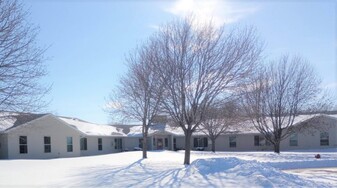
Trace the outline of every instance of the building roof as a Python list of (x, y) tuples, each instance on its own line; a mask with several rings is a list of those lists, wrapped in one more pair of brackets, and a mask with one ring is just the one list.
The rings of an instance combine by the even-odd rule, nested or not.
[(6, 112), (2, 112), (0, 115), (0, 122), (1, 120), (0, 127), (0, 132), (6, 131), (8, 130), (24, 124), (39, 118), (48, 114), (42, 114), (24, 113), (20, 113)]
[[(149, 128), (148, 135), (150, 136), (158, 134), (171, 134), (177, 136), (184, 136), (184, 134), (183, 130), (179, 127), (174, 127), (167, 124), (158, 124), (154, 125)], [(258, 134), (259, 132), (254, 126), (252, 122), (247, 120), (238, 124), (235, 126), (229, 127), (226, 132), (228, 133), (243, 134)], [(132, 126), (119, 126), (128, 137), (142, 137), (142, 126), (140, 125), (136, 126), (134, 125)], [(295, 117), (293, 125), (298, 125), (306, 121), (315, 117), (322, 116), (330, 117), (335, 118), (337, 119), (337, 114), (309, 114), (305, 115), (299, 115)], [(199, 136), (205, 135), (201, 130), (194, 132), (193, 135), (201, 135)], [(270, 126), (272, 126), (270, 121)]]
[[(50, 115), (60, 120), (73, 128), (86, 135), (93, 136), (117, 136), (138, 137), (142, 137), (142, 125), (108, 125), (91, 123), (77, 118), (66, 117), (60, 116), (55, 116), (51, 114), (41, 114), (19, 113), (7, 113), (0, 113), (0, 133), (5, 131), (9, 131), (13, 128), (20, 126), (37, 119), (42, 117), (46, 115)], [(148, 132), (148, 136), (164, 134), (169, 134), (177, 136), (184, 136), (183, 128), (171, 126), (168, 124), (157, 124), (150, 127)], [(231, 133), (242, 134), (259, 133), (256, 129), (251, 121), (246, 121), (228, 129), (227, 132)], [(294, 125), (297, 125), (308, 120), (318, 116), (323, 116), (332, 118), (337, 119), (337, 114), (310, 114), (306, 115), (300, 115), (296, 117), (294, 121)], [(200, 131), (196, 131), (193, 135), (204, 135), (204, 133)]]
[(73, 128), (86, 135), (95, 136), (125, 136), (125, 134), (117, 129), (116, 127), (108, 125), (104, 125), (91, 123), (86, 121), (75, 118), (65, 117), (59, 116), (55, 116), (51, 114), (38, 114), (26, 113), (22, 113), (2, 112), (4, 113), (0, 113), (0, 133), (3, 132), (11, 131), (12, 129), (17, 127), (22, 126), (32, 121), (40, 118), (47, 115), (50, 115), (60, 120), (66, 124), (67, 125), (72, 127)]
[[(180, 127), (176, 127), (170, 126), (167, 124), (157, 124), (149, 127), (148, 134), (150, 136), (160, 134), (170, 134), (178, 136), (182, 136), (184, 135), (183, 131)], [(127, 127), (124, 128), (129, 129), (129, 130), (127, 134), (128, 137), (142, 137), (142, 126), (140, 125), (137, 126)], [(121, 125), (120, 127), (122, 127)]]
[(116, 127), (110, 125), (96, 124), (85, 121), (80, 119), (67, 117), (58, 116), (59, 119), (74, 127), (74, 128), (87, 135), (92, 136), (125, 136), (125, 134), (117, 129)]

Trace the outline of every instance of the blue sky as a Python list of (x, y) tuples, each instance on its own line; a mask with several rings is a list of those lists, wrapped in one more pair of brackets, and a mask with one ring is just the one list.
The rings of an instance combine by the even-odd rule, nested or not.
[(285, 53), (301, 55), (311, 62), (323, 80), (322, 87), (328, 88), (337, 93), (337, 25), (337, 5), (336, 1), (276, 1), (272, 2), (264, 1), (229, 1), (221, 0), (199, 1), (190, 0), (170, 1), (141, 0), (115, 1), (80, 1), (76, 0), (70, 1), (36, 1), (30, 0), (23, 3), (31, 12), (30, 21), (40, 27), (40, 32), (38, 38), (38, 45), (45, 46), (50, 46), (45, 55), (50, 59), (46, 62), (49, 74), (41, 81), (54, 84), (52, 90), (47, 98), (51, 100), (49, 111), (55, 114), (76, 117), (92, 122), (107, 123), (110, 119), (103, 109), (107, 102), (106, 100), (110, 92), (118, 83), (119, 76), (126, 72), (124, 61), (125, 55), (152, 34), (159, 25), (178, 17), (182, 17), (193, 11), (197, 19), (204, 20), (212, 17), (216, 24), (225, 24), (229, 26), (242, 25), (254, 25), (257, 29), (260, 36), (266, 43), (265, 54), (269, 59), (274, 59)]

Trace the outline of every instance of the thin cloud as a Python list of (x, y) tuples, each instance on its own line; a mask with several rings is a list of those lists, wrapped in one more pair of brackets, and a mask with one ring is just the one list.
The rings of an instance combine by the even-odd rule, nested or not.
[(226, 1), (216, 0), (201, 1), (195, 0), (179, 0), (174, 2), (172, 6), (165, 10), (166, 11), (177, 16), (184, 17), (192, 13), (198, 20), (203, 21), (207, 21), (211, 18), (215, 24), (218, 25), (233, 23), (254, 13), (260, 9), (256, 6), (250, 5), (242, 3), (235, 3)]
[(323, 88), (330, 89), (337, 89), (337, 82), (333, 82), (335, 83), (331, 83), (324, 85), (323, 84)]
[(161, 27), (158, 25), (150, 24), (149, 27), (155, 30), (157, 30)]

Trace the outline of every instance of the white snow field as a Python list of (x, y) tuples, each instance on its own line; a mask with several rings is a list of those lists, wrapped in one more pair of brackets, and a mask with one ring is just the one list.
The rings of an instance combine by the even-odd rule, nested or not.
[[(148, 159), (141, 160), (142, 151), (135, 151), (96, 156), (72, 158), (66, 158), (42, 160), (0, 160), (0, 187), (337, 187), (337, 149), (327, 149), (329, 150), (287, 152), (283, 152), (279, 155), (272, 152), (218, 152), (214, 154), (210, 152), (192, 152), (191, 159), (191, 165), (187, 166), (182, 165), (184, 156), (184, 151), (175, 152), (173, 151), (150, 151), (148, 154)], [(302, 169), (304, 168), (320, 168), (316, 179), (315, 172), (311, 169)], [(313, 155), (320, 153), (322, 159), (315, 159)]]

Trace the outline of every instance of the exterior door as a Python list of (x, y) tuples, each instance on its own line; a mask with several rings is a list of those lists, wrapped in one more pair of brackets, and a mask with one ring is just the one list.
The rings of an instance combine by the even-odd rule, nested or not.
[(162, 150), (163, 148), (163, 139), (161, 138), (157, 138), (157, 148), (158, 150)]

